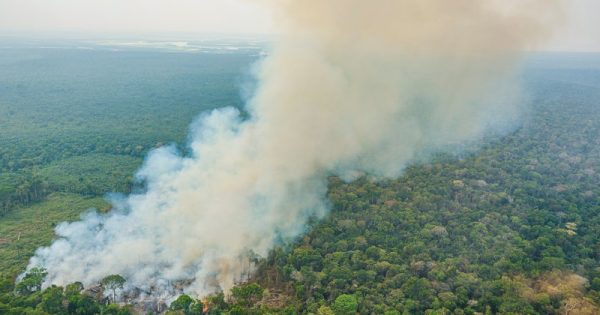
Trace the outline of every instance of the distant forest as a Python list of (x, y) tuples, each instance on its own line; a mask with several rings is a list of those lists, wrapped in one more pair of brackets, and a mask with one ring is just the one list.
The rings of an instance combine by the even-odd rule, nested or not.
[(188, 125), (192, 118), (205, 110), (222, 106), (242, 106), (240, 87), (247, 78), (250, 65), (257, 57), (253, 54), (204, 54), (200, 59), (194, 54), (142, 51), (128, 51), (120, 53), (68, 50), (50, 51), (30, 49), (6, 50), (0, 54), (0, 186), (0, 217), (16, 206), (25, 205), (42, 200), (51, 192), (64, 192), (100, 196), (112, 191), (127, 193), (132, 185), (134, 172), (150, 148), (177, 142), (184, 149)]

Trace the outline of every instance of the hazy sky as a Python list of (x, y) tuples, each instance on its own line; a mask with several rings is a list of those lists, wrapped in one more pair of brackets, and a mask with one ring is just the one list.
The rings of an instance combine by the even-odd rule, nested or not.
[[(123, 33), (175, 32), (196, 33), (208, 33), (267, 34), (277, 32), (270, 19), (268, 11), (258, 5), (260, 1), (254, 0), (0, 0), (0, 32), (26, 31), (63, 32), (100, 32)], [(547, 49), (559, 50), (600, 51), (600, 0), (567, 0), (569, 4), (569, 21), (558, 31), (555, 39), (548, 44)]]
[(23, 31), (128, 32), (132, 33), (147, 32), (222, 33), (268, 33), (272, 30), (268, 13), (253, 0), (0, 0), (0, 30)]

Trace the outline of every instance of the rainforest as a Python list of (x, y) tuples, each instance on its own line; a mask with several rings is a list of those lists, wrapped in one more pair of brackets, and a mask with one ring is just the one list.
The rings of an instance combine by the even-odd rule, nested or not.
[[(364, 175), (351, 182), (332, 175), (327, 180), (327, 196), (332, 210), (327, 218), (310, 220), (307, 232), (286, 245), (274, 247), (266, 257), (254, 257), (255, 271), (236, 284), (230, 295), (218, 294), (201, 299), (184, 295), (170, 303), (171, 313), (290, 314), (385, 314), (597, 314), (600, 297), (600, 219), (600, 172), (600, 55), (547, 53), (527, 55), (523, 79), (530, 100), (524, 120), (503, 136), (488, 135), (484, 142), (455, 152), (441, 153), (408, 167), (398, 179), (379, 179)], [(124, 314), (136, 311), (158, 312), (170, 309), (166, 301), (148, 306), (134, 303), (133, 295), (108, 296), (88, 291), (79, 283), (41, 288), (43, 270), (30, 271), (21, 283), (14, 283), (37, 248), (51, 243), (54, 229), (60, 222), (76, 220), (90, 209), (109, 213), (112, 207), (106, 197), (143, 189), (133, 176), (149, 150), (167, 143), (185, 149), (187, 128), (197, 113), (226, 103), (241, 108), (245, 96), (238, 86), (252, 84), (251, 65), (261, 58), (259, 46), (240, 51), (213, 51), (197, 54), (158, 48), (129, 48), (117, 51), (92, 43), (89, 50), (78, 49), (74, 43), (64, 43), (60, 50), (33, 46), (40, 44), (24, 42), (17, 48), (3, 48), (0, 56), (1, 166), (0, 262), (2, 273), (0, 311), (7, 314), (96, 314)], [(98, 282), (98, 290), (109, 290)]]

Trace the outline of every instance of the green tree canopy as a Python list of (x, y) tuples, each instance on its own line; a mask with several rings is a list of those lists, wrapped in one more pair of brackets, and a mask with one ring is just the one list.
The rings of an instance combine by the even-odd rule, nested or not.
[(242, 305), (246, 306), (250, 306), (262, 299), (263, 294), (263, 290), (259, 284), (255, 283), (251, 283), (237, 287), (234, 287), (231, 291), (232, 296), (236, 302)]
[(116, 301), (116, 292), (118, 289), (122, 289), (124, 284), (127, 281), (122, 276), (118, 275), (109, 275), (101, 280), (101, 284), (103, 288), (107, 289), (112, 291), (112, 298), (113, 302)]
[(194, 301), (191, 297), (185, 294), (182, 294), (174, 301), (170, 304), (170, 310), (188, 310), (189, 307)]
[(32, 268), (23, 278), (18, 284), (16, 290), (21, 294), (26, 294), (41, 290), (42, 285), (43, 281), (47, 274), (47, 271), (43, 268)]
[(349, 315), (356, 314), (358, 306), (358, 302), (355, 296), (347, 294), (342, 294), (336, 298), (332, 306), (332, 309), (336, 315)]

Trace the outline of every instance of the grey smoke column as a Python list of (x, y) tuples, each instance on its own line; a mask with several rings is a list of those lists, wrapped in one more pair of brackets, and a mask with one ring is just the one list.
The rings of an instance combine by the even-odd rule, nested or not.
[(181, 157), (171, 147), (153, 151), (138, 176), (148, 181), (148, 190), (142, 194), (134, 194), (115, 206), (117, 210), (106, 216), (90, 214), (78, 222), (57, 226), (61, 238), (48, 247), (39, 249), (29, 265), (48, 267), (47, 283), (65, 284), (77, 280), (90, 285), (108, 274), (119, 273), (128, 279), (128, 284), (144, 288), (157, 285), (160, 294), (169, 295), (169, 282), (193, 278), (187, 292), (202, 295), (220, 289), (228, 291), (248, 268), (248, 253), (265, 256), (276, 243), (289, 241), (304, 232), (306, 220), (311, 216), (320, 218), (326, 214), (326, 176), (332, 172), (350, 180), (358, 172), (387, 177), (398, 176), (406, 165), (418, 156), (466, 141), (477, 140), (485, 131), (502, 129), (504, 123), (518, 116), (518, 86), (514, 77), (518, 54), (546, 36), (548, 27), (555, 22), (559, 2), (551, 0), (325, 0), (265, 1), (272, 6), (284, 33), (258, 71), (259, 86), (254, 98), (246, 105), (251, 117), (243, 121), (236, 109), (226, 108), (204, 114), (191, 128), (191, 156)]

